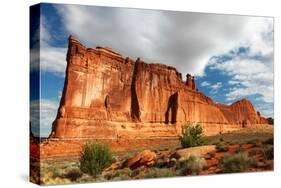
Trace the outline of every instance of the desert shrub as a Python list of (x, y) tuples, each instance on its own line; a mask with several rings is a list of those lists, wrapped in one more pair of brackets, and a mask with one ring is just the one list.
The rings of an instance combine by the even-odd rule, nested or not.
[(162, 158), (158, 159), (155, 165), (155, 167), (162, 168), (166, 167), (168, 163), (168, 161), (164, 159), (160, 159)]
[(216, 144), (216, 150), (219, 152), (225, 152), (229, 150), (229, 149), (226, 143), (222, 142), (220, 142)]
[(149, 168), (140, 172), (140, 178), (149, 178), (166, 177), (171, 177), (176, 176), (176, 172), (172, 169), (168, 168), (159, 168), (151, 167), (153, 168)]
[(53, 168), (55, 169), (49, 171), (52, 171), (52, 177), (54, 178), (61, 177), (63, 173), (63, 170), (58, 168)]
[(180, 139), (182, 147), (186, 148), (189, 147), (193, 147), (203, 145), (205, 144), (205, 140), (203, 138), (203, 129), (200, 125), (200, 124), (193, 125), (189, 123), (188, 123), (182, 126), (182, 135)]
[(270, 138), (266, 140), (262, 143), (272, 145), (274, 144), (274, 139), (272, 138)]
[(234, 152), (239, 153), (247, 151), (242, 147), (240, 147), (242, 146), (238, 147), (238, 149)]
[(83, 173), (77, 168), (74, 168), (72, 169), (65, 174), (65, 178), (67, 178), (71, 180), (71, 181), (75, 181), (79, 178), (82, 177)]
[(129, 179), (131, 178), (132, 170), (129, 168), (125, 168), (121, 169), (113, 170), (103, 173), (103, 177), (107, 180), (122, 180)]
[(80, 170), (85, 173), (89, 174), (95, 177), (99, 174), (114, 161), (110, 148), (106, 145), (93, 143), (94, 142), (89, 142), (84, 145), (79, 161), (80, 161)]
[(203, 157), (196, 155), (191, 155), (188, 159), (181, 161), (179, 161), (177, 168), (181, 169), (181, 174), (184, 175), (190, 174), (194, 175), (198, 174), (198, 172), (202, 170), (204, 167), (206, 163), (205, 159)]
[(72, 182), (69, 179), (65, 178), (61, 178), (59, 177), (53, 178), (49, 176), (47, 175), (49, 174), (45, 174), (45, 175), (40, 177), (40, 184), (43, 185), (50, 185), (65, 184), (69, 184)]
[(127, 174), (120, 174), (120, 175), (113, 178), (113, 180), (129, 180), (132, 178)]
[(264, 156), (264, 157), (266, 160), (270, 160), (274, 159), (274, 148), (269, 146), (264, 146), (262, 149)]
[(256, 160), (254, 158), (250, 158), (247, 153), (243, 152), (242, 152), (231, 155), (227, 154), (222, 157), (219, 162), (219, 165), (222, 170), (222, 172), (227, 173), (239, 172), (243, 172), (247, 170), (256, 164)]
[(259, 154), (263, 154), (263, 150), (260, 148), (254, 148), (252, 149), (248, 152), (248, 153), (250, 157), (253, 157)]
[(155, 165), (154, 166), (158, 168), (171, 168), (176, 166), (177, 160), (175, 158), (167, 159), (160, 159), (162, 158), (158, 159)]

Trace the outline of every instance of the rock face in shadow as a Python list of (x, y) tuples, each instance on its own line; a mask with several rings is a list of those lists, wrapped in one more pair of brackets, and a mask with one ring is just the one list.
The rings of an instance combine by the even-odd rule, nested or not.
[(267, 123), (266, 119), (256, 112), (251, 102), (245, 99), (234, 103), (228, 106), (214, 103), (211, 98), (207, 97), (196, 88), (194, 77), (189, 74), (186, 77), (186, 81), (182, 81), (182, 75), (173, 67), (161, 64), (149, 64), (144, 62), (139, 58), (135, 60), (125, 57), (109, 48), (87, 48), (81, 44), (78, 40), (70, 35), (67, 57), (67, 64), (65, 82), (62, 96), (56, 119), (53, 124), (51, 138), (83, 138), (106, 139), (149, 139), (176, 138), (180, 135), (182, 124), (186, 122), (199, 122), (203, 127), (206, 135), (215, 134), (230, 130), (237, 129), (247, 126)]

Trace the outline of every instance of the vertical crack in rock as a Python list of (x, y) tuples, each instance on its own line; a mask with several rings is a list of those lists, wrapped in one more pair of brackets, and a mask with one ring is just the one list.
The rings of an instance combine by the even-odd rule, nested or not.
[(138, 67), (140, 61), (139, 57), (135, 62), (134, 67), (132, 79), (131, 90), (131, 118), (135, 121), (141, 121), (140, 116), (141, 115), (140, 112), (139, 104), (136, 90), (136, 81), (137, 77)]
[(108, 111), (110, 108), (110, 99), (108, 95), (106, 95), (105, 100), (105, 107)]
[(178, 102), (178, 92), (175, 93), (169, 97), (168, 102), (167, 110), (165, 114), (165, 122), (166, 124), (171, 123), (173, 124), (176, 123), (177, 118)]

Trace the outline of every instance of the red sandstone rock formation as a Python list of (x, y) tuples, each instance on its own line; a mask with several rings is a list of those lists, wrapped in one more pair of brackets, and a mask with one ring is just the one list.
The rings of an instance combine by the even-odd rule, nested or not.
[(173, 67), (161, 64), (148, 64), (139, 59), (135, 61), (127, 57), (126, 58), (109, 48), (98, 47), (94, 49), (85, 47), (74, 37), (70, 36), (67, 57), (67, 63), (65, 83), (58, 113), (53, 125), (51, 138), (84, 138), (107, 139), (136, 139), (177, 137), (180, 133), (181, 125), (186, 122), (196, 122), (201, 123), (205, 130), (205, 134), (210, 134), (219, 133), (229, 129), (235, 129), (254, 124), (267, 123), (266, 119), (262, 117), (255, 110), (251, 102), (245, 99), (234, 103), (229, 106), (221, 104), (216, 104), (208, 97), (196, 89), (194, 77), (189, 74), (186, 75), (186, 82), (183, 81), (180, 73)]
[(260, 113), (255, 111), (254, 107), (250, 101), (246, 99), (243, 99), (234, 103), (229, 106), (224, 105), (220, 104), (217, 105), (223, 113), (226, 118), (227, 118), (228, 122), (235, 124), (239, 124), (243, 126), (243, 127), (258, 124), (268, 124), (268, 123), (267, 119), (261, 116)]
[(131, 169), (135, 169), (141, 166), (145, 166), (148, 167), (154, 165), (156, 161), (157, 157), (156, 153), (149, 150), (145, 150), (139, 153), (135, 156), (126, 160), (123, 165), (123, 166), (128, 167)]

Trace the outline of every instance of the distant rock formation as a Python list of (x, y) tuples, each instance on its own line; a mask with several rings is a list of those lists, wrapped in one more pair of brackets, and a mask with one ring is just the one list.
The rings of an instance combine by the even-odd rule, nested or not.
[(238, 101), (229, 106), (221, 104), (214, 103), (211, 98), (206, 96), (196, 88), (194, 76), (187, 74), (185, 83), (182, 79), (182, 75), (173, 67), (161, 64), (149, 64), (144, 62), (139, 58), (135, 61), (129, 57), (125, 57), (109, 48), (87, 48), (80, 43), (76, 38), (70, 35), (67, 56), (67, 64), (65, 82), (62, 96), (56, 119), (53, 124), (51, 138), (83, 138), (106, 139), (140, 139), (163, 138), (175, 138), (179, 136), (181, 132), (181, 126), (186, 122), (196, 122), (202, 125), (206, 135), (221, 133), (225, 131), (237, 129), (248, 126), (268, 123), (266, 119), (261, 117), (260, 113), (256, 112), (251, 102), (245, 99)]

